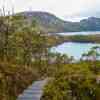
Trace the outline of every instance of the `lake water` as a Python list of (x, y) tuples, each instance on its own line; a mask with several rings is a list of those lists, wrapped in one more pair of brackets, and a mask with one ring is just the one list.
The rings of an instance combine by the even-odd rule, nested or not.
[[(58, 52), (62, 54), (67, 54), (69, 56), (75, 56), (73, 57), (77, 60), (80, 59), (81, 55), (84, 53), (88, 52), (92, 47), (96, 46), (100, 46), (100, 44), (86, 43), (80, 43), (69, 42), (61, 44), (59, 46), (55, 47), (53, 47), (51, 51), (56, 52)], [(74, 32), (70, 34), (74, 35), (81, 34), (83, 35), (92, 34), (100, 34), (100, 32)], [(69, 33), (58, 33), (64, 35)]]
[(57, 33), (55, 34), (64, 35), (89, 35), (100, 34), (100, 31), (91, 31), (93, 32), (87, 31), (89, 32), (71, 32), (61, 33)]
[(75, 56), (73, 57), (77, 60), (80, 59), (81, 55), (84, 53), (88, 52), (92, 47), (96, 46), (100, 46), (100, 44), (84, 43), (75, 43), (67, 42), (69, 43), (64, 43), (56, 47), (53, 47), (52, 50), (54, 52), (58, 52), (62, 54), (67, 54), (69, 56)]

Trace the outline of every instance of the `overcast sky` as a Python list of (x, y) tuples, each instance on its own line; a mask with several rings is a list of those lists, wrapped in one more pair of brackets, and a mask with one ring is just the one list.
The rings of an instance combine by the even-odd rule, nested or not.
[(74, 18), (72, 17), (76, 18), (83, 17), (91, 16), (95, 16), (99, 17), (100, 15), (100, 0), (0, 0), (0, 7), (1, 9), (4, 4), (6, 9), (7, 10), (11, 10), (12, 7), (14, 7), (15, 12), (27, 11), (31, 10), (36, 11), (44, 11), (52, 13), (56, 15), (57, 16), (64, 18), (70, 18), (68, 17), (72, 18), (70, 17)]

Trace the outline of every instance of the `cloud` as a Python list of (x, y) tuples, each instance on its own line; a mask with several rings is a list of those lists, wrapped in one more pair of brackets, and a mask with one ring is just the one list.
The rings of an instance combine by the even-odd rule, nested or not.
[(66, 16), (78, 16), (82, 17), (91, 16), (98, 16), (99, 18), (100, 14), (100, 10), (99, 12), (100, 6), (100, 0), (0, 0), (0, 8), (2, 8), (2, 5), (5, 5), (6, 10), (11, 10), (11, 7), (14, 6), (15, 10), (15, 12), (19, 12), (23, 11), (30, 10), (30, 9), (34, 11), (45, 11), (56, 14), (56, 15), (61, 17)]

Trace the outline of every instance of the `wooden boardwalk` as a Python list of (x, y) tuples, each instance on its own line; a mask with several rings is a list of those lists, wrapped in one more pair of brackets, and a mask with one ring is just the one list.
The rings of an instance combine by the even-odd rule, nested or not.
[(24, 91), (21, 95), (18, 96), (17, 100), (40, 100), (41, 97), (43, 93), (43, 88), (47, 81), (48, 80), (40, 80), (42, 81), (37, 81), (35, 82), (25, 90)]

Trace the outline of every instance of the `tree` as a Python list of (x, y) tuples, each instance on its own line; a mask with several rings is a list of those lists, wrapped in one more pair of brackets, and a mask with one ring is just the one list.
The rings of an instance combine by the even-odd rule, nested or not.
[(96, 47), (92, 47), (89, 52), (88, 50), (88, 53), (84, 53), (81, 58), (81, 60), (85, 60), (83, 59), (90, 61), (97, 61), (99, 59), (100, 55), (100, 47), (98, 46), (94, 46)]

